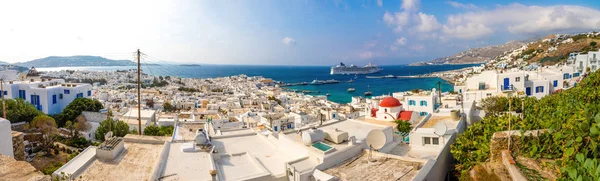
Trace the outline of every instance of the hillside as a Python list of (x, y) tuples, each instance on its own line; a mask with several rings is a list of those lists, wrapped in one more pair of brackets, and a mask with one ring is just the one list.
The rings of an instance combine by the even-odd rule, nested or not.
[(113, 60), (98, 56), (68, 56), (64, 57), (60, 56), (52, 56), (44, 58), (37, 59), (26, 62), (18, 63), (14, 63), (17, 65), (27, 67), (67, 67), (88, 66), (129, 66), (136, 65), (135, 63), (129, 60)]
[(433, 60), (426, 62), (418, 62), (410, 65), (423, 65), (446, 64), (458, 64), (479, 63), (487, 61), (495, 58), (501, 55), (507, 51), (514, 50), (526, 44), (520, 41), (510, 41), (500, 45), (494, 45), (476, 48), (472, 48), (454, 55), (445, 57), (437, 58)]

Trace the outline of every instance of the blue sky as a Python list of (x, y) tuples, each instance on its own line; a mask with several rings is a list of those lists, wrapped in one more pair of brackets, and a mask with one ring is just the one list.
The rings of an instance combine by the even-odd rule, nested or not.
[(0, 61), (20, 62), (53, 55), (65, 56), (74, 55), (97, 55), (117, 59), (131, 59), (133, 50), (139, 49), (152, 57), (149, 61), (158, 61), (217, 64), (321, 65), (332, 65), (342, 62), (358, 64), (374, 63), (382, 65), (411, 63), (454, 54), (469, 48), (503, 43), (510, 40), (523, 39), (555, 33), (585, 32), (600, 29), (600, 1), (558, 1), (554, 0), (514, 1), (491, 0), (487, 1), (468, 1), (370, 0), (320, 0), (260, 1), (198, 1), (194, 0), (172, 1), (120, 1), (84, 2), (72, 0), (46, 2), (42, 1), (33, 2), (11, 1), (0, 2), (0, 44)]

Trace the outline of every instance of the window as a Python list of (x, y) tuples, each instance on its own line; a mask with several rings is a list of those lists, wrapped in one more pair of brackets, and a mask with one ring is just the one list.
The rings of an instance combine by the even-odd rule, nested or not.
[(78, 93), (77, 95), (76, 93), (76, 98), (78, 98), (83, 97), (83, 93)]
[(558, 82), (559, 81), (555, 80), (553, 82), (553, 87), (557, 87), (558, 86)]
[(427, 102), (425, 101), (420, 101), (420, 106), (427, 106)]
[(64, 90), (64, 94), (70, 94), (70, 90)]
[(52, 97), (52, 103), (55, 104), (57, 103), (57, 97), (58, 96), (54, 95)]
[(577, 72), (578, 73), (574, 73), (573, 76), (573, 77), (577, 77), (581, 74)]
[(491, 93), (487, 93), (486, 96), (488, 97), (493, 95)]
[(536, 89), (536, 93), (543, 93), (544, 91), (544, 87), (542, 86), (537, 86)]
[(423, 137), (424, 141), (423, 139), (423, 144), (426, 145), (439, 145), (439, 138), (433, 137)]
[(88, 97), (91, 96), (91, 90), (89, 90), (88, 89), (87, 94)]
[(387, 108), (386, 109), (385, 107), (384, 112), (387, 113)]
[(409, 100), (409, 105), (416, 105), (416, 101), (412, 100)]
[(420, 112), (420, 116), (425, 116), (429, 113), (426, 112)]
[(432, 138), (432, 144), (435, 145), (439, 145), (439, 138)]
[(515, 82), (520, 82), (520, 77), (516, 77), (515, 80)]
[(563, 79), (569, 79), (570, 78), (570, 74), (569, 73), (565, 73), (564, 75), (563, 73)]
[(19, 90), (19, 98), (26, 100), (26, 91), (24, 90)]
[(59, 94), (59, 99), (63, 100), (61, 99), (63, 99), (63, 94)]

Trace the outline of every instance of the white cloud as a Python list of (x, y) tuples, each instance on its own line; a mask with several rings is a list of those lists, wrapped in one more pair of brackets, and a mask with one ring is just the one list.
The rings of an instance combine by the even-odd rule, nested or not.
[(600, 10), (586, 7), (566, 5), (548, 6), (528, 6), (520, 4), (498, 5), (491, 9), (482, 9), (470, 4), (464, 4), (453, 1), (446, 2), (455, 7), (466, 9), (469, 12), (448, 15), (445, 23), (440, 23), (434, 15), (430, 15), (423, 12), (408, 12), (416, 8), (405, 8), (404, 4), (415, 4), (412, 2), (403, 1), (403, 7), (405, 10), (401, 12), (385, 12), (383, 19), (396, 33), (408, 29), (410, 34), (418, 39), (425, 39), (438, 38), (442, 40), (459, 39), (476, 39), (488, 37), (497, 33), (522, 34), (539, 34), (563, 32), (579, 32), (600, 29)]
[(364, 47), (368, 49), (371, 48), (375, 48), (373, 47), (377, 46), (377, 41), (373, 40), (375, 41), (371, 41), (365, 42), (365, 43)]
[(412, 50), (419, 51), (423, 51), (425, 49), (424, 45), (412, 45), (414, 46), (410, 47)]
[(405, 37), (401, 37), (397, 39), (396, 38), (395, 44), (398, 45), (406, 45), (407, 41)]
[(359, 55), (360, 58), (363, 59), (369, 59), (373, 58), (374, 54), (373, 52), (369, 51), (364, 51), (366, 52), (361, 52)]
[(452, 6), (453, 7), (457, 8), (474, 9), (479, 8), (475, 5), (470, 3), (467, 4), (461, 3), (454, 1), (447, 1), (446, 3)]
[(289, 46), (290, 45), (296, 45), (296, 40), (292, 38), (288, 37), (284, 37), (282, 41), (284, 44)]
[(416, 27), (416, 29), (420, 32), (430, 32), (439, 29), (441, 25), (439, 23), (434, 15), (430, 15), (420, 12), (418, 14), (418, 18), (417, 18), (419, 23)]
[(383, 17), (384, 22), (389, 26), (394, 27), (394, 31), (398, 32), (402, 31), (403, 27), (409, 24), (410, 22), (410, 14), (407, 12), (398, 12), (391, 14), (393, 13), (386, 12)]
[(492, 33), (493, 33), (493, 29), (489, 28), (482, 24), (469, 23), (465, 25), (459, 25), (452, 27), (451, 27), (444, 25), (443, 29), (443, 33), (448, 36), (451, 37), (462, 39), (474, 39), (483, 37)]
[(377, 4), (379, 7), (383, 6), (383, 0), (377, 0)]
[(415, 11), (419, 9), (420, 4), (420, 0), (403, 0), (402, 3), (401, 7), (406, 11)]

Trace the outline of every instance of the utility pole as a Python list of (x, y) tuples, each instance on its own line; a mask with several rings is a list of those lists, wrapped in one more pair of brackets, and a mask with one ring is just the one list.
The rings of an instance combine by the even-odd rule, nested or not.
[(138, 72), (137, 70), (138, 83), (137, 87), (138, 89), (138, 96), (137, 94), (138, 100), (138, 134), (141, 135), (142, 135), (141, 124), (141, 73), (140, 54), (141, 54), (138, 48), (137, 53)]
[(508, 113), (509, 111), (508, 119), (509, 123), (508, 128), (508, 150), (510, 153), (511, 141), (512, 136), (511, 133), (511, 107), (512, 101), (510, 97), (510, 93), (508, 97), (509, 99), (509, 108)]
[(5, 100), (5, 96), (3, 86), (3, 79), (4, 78), (0, 79), (0, 86), (1, 92), (0, 92), (2, 99), (3, 116), (3, 118), (7, 119), (6, 114)]

